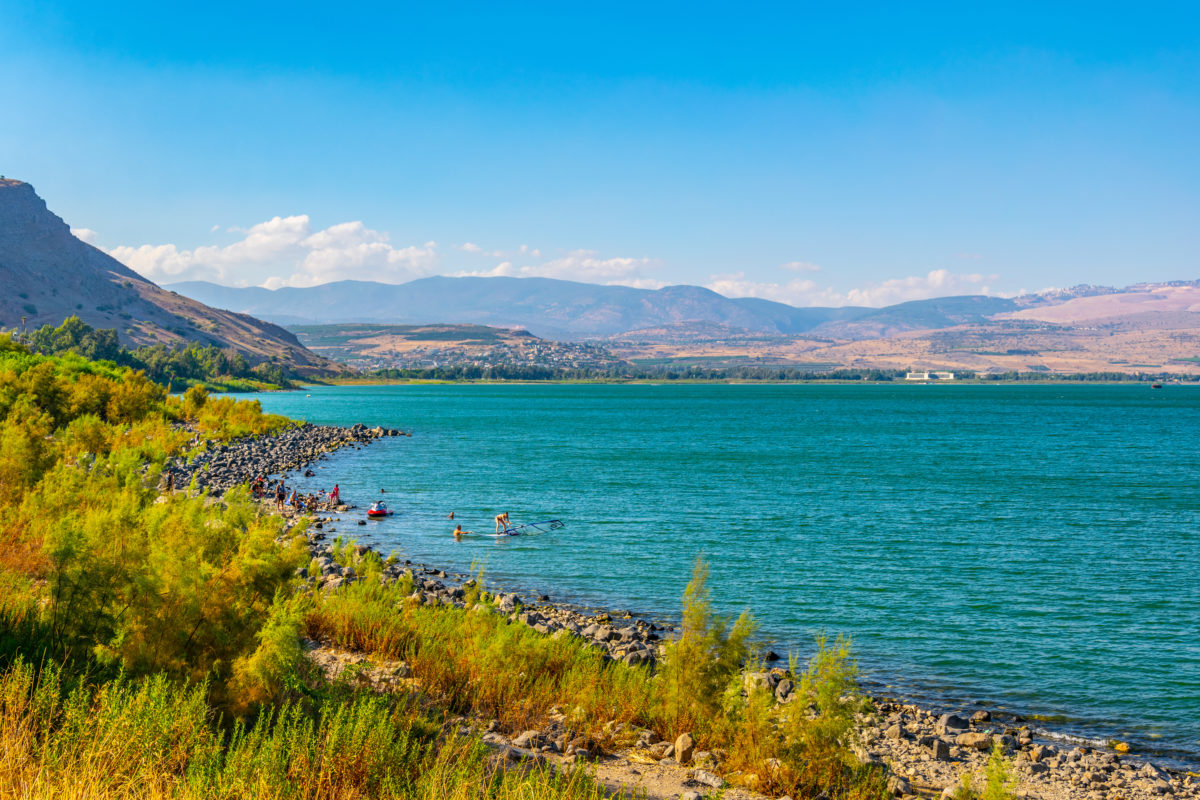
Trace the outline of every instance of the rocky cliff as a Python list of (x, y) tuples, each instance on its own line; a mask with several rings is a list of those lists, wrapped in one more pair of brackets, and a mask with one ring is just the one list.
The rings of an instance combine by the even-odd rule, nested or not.
[(178, 345), (193, 342), (238, 350), (254, 365), (272, 359), (302, 374), (314, 376), (341, 371), (340, 367), (306, 350), (292, 334), (282, 328), (244, 314), (215, 309), (157, 286), (106, 254), (75, 237), (62, 219), (51, 212), (29, 183), (0, 178), (0, 300), (0, 327), (11, 329), (61, 323), (68, 316), (75, 315), (96, 328), (115, 328), (126, 346), (160, 343)]

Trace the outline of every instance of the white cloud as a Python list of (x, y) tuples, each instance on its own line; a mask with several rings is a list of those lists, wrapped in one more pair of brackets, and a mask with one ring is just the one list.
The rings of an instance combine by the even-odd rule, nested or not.
[(785, 282), (759, 282), (746, 279), (744, 273), (712, 276), (706, 287), (729, 297), (754, 297), (781, 302), (796, 306), (833, 306), (854, 305), (881, 307), (906, 301), (961, 294), (992, 294), (986, 283), (997, 279), (997, 275), (957, 274), (941, 269), (930, 271), (926, 276), (912, 276), (871, 283), (842, 292), (830, 286), (822, 286), (810, 279), (798, 278)]
[(93, 230), (85, 228), (71, 228), (70, 231), (75, 237), (88, 244), (94, 244), (97, 238), (98, 234)]
[(613, 281), (607, 285), (624, 285), (632, 288), (654, 290), (661, 289), (672, 284), (669, 282), (651, 278), (638, 278), (621, 281)]
[(877, 284), (873, 283), (847, 292), (847, 304), (879, 307), (907, 301), (962, 294), (989, 294), (990, 290), (986, 283), (999, 277), (995, 275), (986, 276), (979, 274), (956, 274), (944, 269), (932, 270), (925, 276), (912, 276), (884, 281)]
[(245, 229), (228, 229), (244, 235), (242, 239), (226, 246), (203, 246), (190, 250), (180, 249), (173, 244), (116, 247), (107, 252), (133, 269), (153, 280), (205, 279), (232, 285), (262, 284), (308, 286), (349, 278), (390, 282), (404, 281), (429, 272), (439, 260), (436, 243), (398, 248), (392, 246), (386, 233), (370, 229), (361, 221), (340, 223), (314, 232), (307, 214), (275, 218)]
[[(518, 266), (511, 260), (506, 260), (489, 269), (459, 272), (457, 276), (500, 277), (544, 277), (592, 283), (633, 286), (639, 288), (660, 288), (667, 284), (640, 274), (645, 270), (652, 268), (658, 264), (656, 259), (626, 257), (600, 258), (596, 250), (574, 250), (564, 256), (539, 263)], [(540, 251), (523, 245), (521, 251), (534, 258), (540, 256)]]
[(792, 261), (781, 265), (781, 269), (798, 272), (816, 272), (822, 269), (819, 265), (803, 261)]
[(517, 257), (541, 258), (541, 250), (522, 243), (516, 251), (507, 251), (499, 249), (493, 250), (487, 250), (474, 242), (466, 242), (458, 245), (453, 245), (454, 248), (466, 253), (501, 259), (511, 259)]
[(770, 300), (796, 306), (829, 305), (845, 305), (844, 297), (830, 287), (821, 287), (814, 280), (803, 278), (796, 278), (786, 282), (758, 282), (747, 279), (743, 271), (738, 273), (712, 276), (706, 287), (728, 297), (753, 297)]

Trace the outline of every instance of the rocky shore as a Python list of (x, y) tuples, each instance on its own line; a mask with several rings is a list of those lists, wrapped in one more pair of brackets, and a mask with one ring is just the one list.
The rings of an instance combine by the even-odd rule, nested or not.
[[(1012, 759), (1016, 796), (1049, 800), (1143, 800), (1166, 797), (1200, 799), (1200, 775), (1169, 770), (1142, 759), (1106, 749), (1064, 747), (1041, 739), (1018, 719), (1000, 721), (987, 711), (957, 714), (958, 709), (928, 709), (877, 696), (870, 713), (859, 715), (854, 752), (862, 762), (879, 765), (889, 771), (889, 789), (895, 797), (949, 798), (967, 775), (980, 789), (984, 769), (994, 742)], [(520, 732), (511, 737), (487, 728), (483, 737), (507, 759), (536, 758), (556, 762), (586, 758), (609, 785), (639, 787), (650, 797), (686, 797), (690, 794), (725, 788), (727, 798), (760, 796), (741, 787), (728, 787), (721, 773), (721, 754), (695, 751), (688, 741), (664, 741), (649, 730), (621, 730), (604, 743), (561, 741), (552, 719), (546, 730)], [(674, 628), (619, 612), (590, 612), (550, 602), (549, 596), (524, 599), (513, 593), (499, 592), (492, 612), (505, 615), (512, 624), (523, 624), (546, 636), (577, 636), (615, 660), (632, 665), (655, 665)], [(344, 519), (327, 515), (316, 520), (306, 533), (313, 563), (299, 575), (317, 591), (329, 591), (360, 578), (355, 566), (371, 549), (358, 544), (340, 563), (329, 540)], [(383, 581), (394, 581), (406, 574), (414, 581), (412, 599), (422, 604), (463, 607), (473, 577), (407, 561), (385, 563)], [(767, 686), (781, 705), (791, 701), (794, 685), (783, 669), (746, 674), (746, 682)], [(343, 662), (360, 658), (312, 643), (314, 658), (336, 673)], [(369, 680), (382, 682), (407, 677), (406, 666), (398, 662)]]
[[(257, 476), (268, 476), (299, 470), (341, 448), (351, 446), (362, 447), (381, 437), (411, 435), (395, 429), (376, 427), (370, 428), (361, 424), (350, 427), (322, 426), (304, 423), (273, 435), (244, 437), (224, 443), (212, 442), (192, 459), (178, 458), (164, 472), (162, 479), (165, 486), (183, 488), (189, 486), (194, 479), (199, 490), (208, 490), (213, 496), (219, 496), (232, 487), (250, 482)], [(198, 445), (201, 440), (198, 434), (192, 443)]]
[(964, 773), (980, 775), (995, 743), (1012, 759), (1018, 794), (1033, 798), (1095, 800), (1131, 800), (1168, 796), (1183, 798), (1200, 798), (1200, 775), (1170, 771), (1147, 761), (1105, 748), (1060, 745), (1039, 740), (1021, 721), (996, 721), (990, 712), (981, 710), (969, 715), (941, 712), (899, 702), (876, 699), (873, 713), (861, 717), (856, 753), (862, 761), (885, 764), (894, 775), (892, 787), (897, 795), (932, 795), (952, 792)]
[[(664, 636), (669, 635), (673, 628), (635, 617), (627, 612), (605, 612), (591, 613), (565, 605), (551, 604), (549, 596), (523, 599), (514, 593), (496, 594), (495, 611), (507, 615), (511, 622), (525, 624), (545, 635), (569, 635), (579, 637), (604, 650), (609, 657), (629, 665), (654, 664), (660, 658)], [(319, 590), (331, 591), (360, 577), (355, 566), (372, 549), (363, 545), (356, 545), (349, 563), (339, 563), (331, 539), (337, 535), (340, 516), (317, 516), (306, 534), (312, 559), (309, 567), (301, 570), (301, 577)], [(464, 599), (474, 579), (468, 574), (454, 573), (406, 560), (384, 564), (384, 581), (395, 581), (407, 573), (411, 577), (414, 589), (412, 598), (421, 604), (465, 607)]]

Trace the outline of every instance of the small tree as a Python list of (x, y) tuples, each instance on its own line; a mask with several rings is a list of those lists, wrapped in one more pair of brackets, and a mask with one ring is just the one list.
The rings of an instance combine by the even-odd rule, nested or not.
[(662, 672), (666, 715), (678, 732), (705, 723), (720, 714), (722, 700), (729, 683), (738, 677), (741, 667), (750, 654), (750, 640), (757, 627), (748, 611), (742, 613), (730, 628), (728, 618), (714, 614), (707, 585), (708, 567), (702, 558), (697, 558), (692, 577), (684, 593), (682, 628), (679, 638), (667, 647)]
[(183, 396), (183, 411), (186, 418), (194, 420), (199, 416), (200, 411), (205, 405), (209, 396), (207, 389), (202, 385), (197, 384), (188, 389)]

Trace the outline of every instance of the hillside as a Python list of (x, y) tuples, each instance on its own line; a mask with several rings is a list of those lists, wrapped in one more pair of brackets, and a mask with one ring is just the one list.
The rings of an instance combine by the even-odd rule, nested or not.
[(116, 329), (123, 345), (132, 346), (160, 343), (171, 345), (193, 342), (234, 349), (254, 364), (274, 359), (302, 374), (316, 376), (342, 371), (338, 366), (306, 350), (291, 332), (241, 313), (216, 309), (157, 286), (101, 251), (76, 238), (63, 220), (51, 212), (30, 184), (6, 178), (0, 181), (0, 286), (0, 327), (13, 328), (57, 325), (73, 314), (94, 327)]

